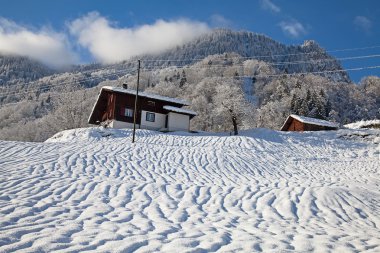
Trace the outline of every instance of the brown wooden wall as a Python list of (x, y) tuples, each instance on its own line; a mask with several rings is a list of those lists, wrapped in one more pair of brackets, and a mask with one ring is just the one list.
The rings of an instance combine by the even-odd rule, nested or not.
[[(116, 93), (117, 95), (115, 107), (115, 119), (119, 121), (130, 122), (128, 123), (133, 123), (133, 117), (127, 117), (122, 115), (122, 111), (121, 110), (122, 108), (126, 108), (134, 110), (134, 103), (135, 99), (134, 96), (125, 94)], [(140, 124), (141, 120), (141, 113), (138, 113), (137, 114), (136, 124)], [(137, 111), (139, 112), (139, 108), (141, 108), (141, 101), (138, 100), (138, 109)]]
[(292, 119), (292, 121), (288, 129), (288, 131), (305, 131), (304, 129), (304, 125), (303, 123), (298, 121), (294, 119)]
[(292, 119), (291, 123), (286, 131), (316, 131), (331, 130), (335, 130), (335, 128), (324, 126), (315, 125), (304, 123), (301, 122), (295, 119)]
[(315, 125), (305, 124), (304, 131), (315, 131), (330, 130), (327, 127), (323, 126), (319, 126)]

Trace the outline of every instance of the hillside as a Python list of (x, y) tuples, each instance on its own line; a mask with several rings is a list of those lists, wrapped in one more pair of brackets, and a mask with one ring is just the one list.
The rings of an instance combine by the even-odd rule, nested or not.
[(284, 252), (292, 251), (299, 252), (313, 251), (320, 252), (378, 252), (380, 248), (380, 200), (379, 154), (380, 132), (376, 130), (342, 130), (334, 132), (302, 133), (284, 133), (262, 129), (246, 131), (240, 136), (230, 136), (205, 133), (195, 134), (184, 133), (166, 134), (143, 130), (138, 131), (137, 143), (131, 144), (129, 130), (119, 130), (91, 128), (65, 131), (57, 134), (45, 143), (0, 142), (0, 252), (22, 251), (35, 252), (81, 252), (85, 251), (108, 252)]
[(22, 82), (30, 82), (36, 80), (45, 76), (52, 75), (55, 71), (39, 62), (34, 60), (28, 59), (30, 58), (20, 56), (4, 55), (0, 54), (0, 86), (11, 85), (16, 84)]
[[(264, 35), (246, 31), (234, 31), (226, 29), (219, 29), (199, 37), (195, 40), (156, 56), (150, 56), (142, 57), (142, 59), (159, 60), (158, 62), (145, 63), (148, 67), (156, 66), (186, 65), (194, 63), (193, 59), (197, 59), (201, 60), (208, 56), (212, 55), (230, 53), (235, 53), (241, 56), (266, 62), (270, 64), (281, 73), (299, 73), (336, 70), (343, 70), (341, 64), (314, 41), (306, 41), (301, 45), (286, 45), (278, 42)], [(324, 76), (336, 82), (342, 81), (345, 82), (350, 82), (348, 74), (344, 72), (338, 73), (325, 73)], [(161, 61), (160, 59), (170, 59), (174, 61)]]

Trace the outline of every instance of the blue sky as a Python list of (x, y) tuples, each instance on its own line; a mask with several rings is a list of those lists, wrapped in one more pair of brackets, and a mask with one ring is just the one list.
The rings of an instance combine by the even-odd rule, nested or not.
[[(143, 1), (67, 0), (38, 0), (34, 1), (20, 0), (5, 1), (1, 2), (0, 17), (0, 51), (11, 52), (15, 51), (40, 59), (44, 59), (48, 63), (54, 62), (58, 65), (68, 62), (84, 62), (95, 61), (108, 62), (118, 59), (117, 37), (120, 41), (130, 40), (129, 48), (133, 48), (134, 52), (165, 49), (158, 47), (153, 49), (149, 41), (155, 41), (154, 46), (167, 43), (167, 41), (180, 43), (173, 34), (177, 34), (182, 28), (190, 32), (178, 34), (185, 40), (215, 27), (226, 27), (236, 30), (246, 30), (265, 34), (281, 43), (290, 44), (299, 44), (308, 39), (316, 40), (321, 46), (328, 50), (374, 46), (380, 46), (380, 1), (372, 0), (321, 0), (317, 1), (283, 0), (220, 1), (214, 0)], [(371, 49), (337, 52), (331, 53), (339, 57), (345, 57), (380, 54), (380, 47)], [(380, 58), (342, 61), (346, 68), (380, 65)], [(353, 79), (357, 82), (362, 76), (371, 74), (380, 75), (380, 69), (365, 71), (349, 72)], [(167, 31), (166, 41), (158, 35), (154, 37), (155, 32), (159, 34), (161, 30)], [(129, 57), (132, 52), (123, 52), (120, 57)], [(43, 41), (42, 45), (33, 44), (34, 41)], [(147, 38), (146, 33), (153, 35), (151, 40)], [(107, 56), (102, 52), (112, 50)], [(113, 38), (105, 39), (107, 35)], [(160, 19), (164, 23), (157, 23)], [(26, 45), (26, 41), (32, 41)]]

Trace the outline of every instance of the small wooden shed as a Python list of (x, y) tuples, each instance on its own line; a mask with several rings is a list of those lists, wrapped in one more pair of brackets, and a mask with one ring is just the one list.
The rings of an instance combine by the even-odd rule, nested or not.
[(283, 125), (280, 130), (283, 131), (314, 131), (333, 130), (337, 130), (340, 126), (336, 123), (331, 122), (324, 120), (308, 117), (296, 115), (293, 114), (289, 116), (288, 117)]

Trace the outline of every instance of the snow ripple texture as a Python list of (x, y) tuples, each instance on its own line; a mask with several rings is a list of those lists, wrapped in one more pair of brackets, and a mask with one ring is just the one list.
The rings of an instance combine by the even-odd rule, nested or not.
[(130, 130), (103, 130), (92, 128), (66, 131), (58, 134), (45, 143), (0, 142), (0, 252), (252, 252), (380, 252), (380, 164), (378, 143), (343, 139), (343, 132), (297, 133), (282, 133), (261, 129), (243, 133), (239, 136), (222, 136), (206, 134), (166, 134), (142, 130), (138, 131), (137, 143), (131, 144)]

